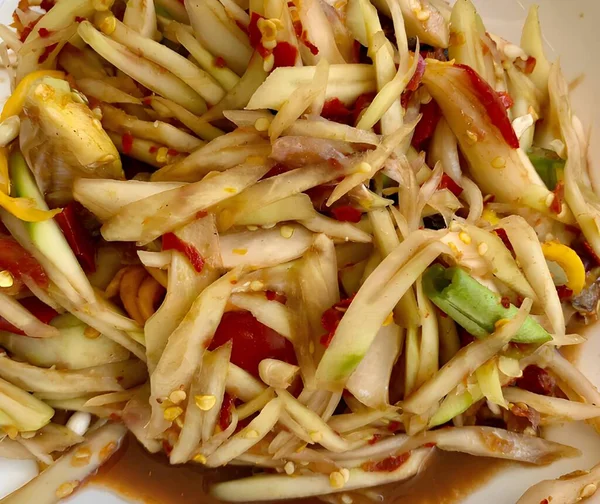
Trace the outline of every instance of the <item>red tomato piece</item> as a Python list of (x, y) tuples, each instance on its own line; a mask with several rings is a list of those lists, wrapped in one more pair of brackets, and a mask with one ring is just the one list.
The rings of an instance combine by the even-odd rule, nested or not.
[(175, 250), (183, 254), (189, 261), (193, 267), (198, 273), (202, 272), (205, 262), (199, 251), (192, 245), (182, 240), (173, 233), (167, 233), (163, 235), (162, 244), (162, 250)]
[(320, 115), (326, 119), (343, 124), (352, 125), (353, 123), (353, 114), (352, 110), (348, 109), (342, 101), (337, 98), (333, 98), (326, 100)]
[(509, 146), (515, 149), (519, 148), (519, 141), (515, 133), (505, 108), (498, 94), (477, 72), (467, 65), (455, 64), (455, 66), (464, 70), (471, 83), (472, 88), (485, 109), (493, 125), (497, 127), (505, 140)]
[(292, 343), (275, 331), (261, 323), (248, 311), (231, 311), (224, 314), (212, 340), (209, 346), (209, 350), (213, 350), (232, 340), (232, 347), (231, 362), (245, 370), (254, 376), (258, 377), (258, 367), (261, 360), (268, 358), (277, 359), (292, 364), (297, 364), (297, 358)]
[(24, 276), (30, 276), (39, 286), (44, 288), (48, 286), (48, 278), (44, 270), (34, 257), (12, 238), (6, 237), (0, 237), (0, 269), (9, 271), (15, 278), (20, 279)]
[(91, 236), (83, 226), (80, 219), (77, 215), (77, 211), (79, 204), (75, 202), (71, 202), (64, 208), (62, 212), (56, 215), (55, 219), (62, 231), (70, 247), (81, 265), (86, 272), (92, 272), (96, 271), (95, 256), (95, 247)]

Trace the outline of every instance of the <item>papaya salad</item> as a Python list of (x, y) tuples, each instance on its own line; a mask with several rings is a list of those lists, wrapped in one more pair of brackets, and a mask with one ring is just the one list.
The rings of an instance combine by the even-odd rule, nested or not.
[[(225, 501), (260, 501), (317, 496), (330, 502), (347, 504), (367, 488), (412, 478), (438, 449), (540, 465), (580, 454), (577, 449), (544, 438), (545, 426), (567, 421), (586, 421), (600, 431), (600, 392), (559, 350), (586, 340), (570, 327), (596, 321), (600, 294), (600, 201), (588, 171), (588, 133), (570, 107), (569, 87), (558, 64), (545, 56), (537, 8), (529, 10), (519, 46), (489, 32), (471, 0), (458, 0), (452, 8), (442, 0), (20, 0), (11, 26), (0, 26), (0, 58), (13, 86), (0, 118), (0, 458), (37, 460), (40, 475), (0, 501), (4, 504), (53, 503), (71, 495), (118, 449), (129, 430), (150, 453), (161, 453), (173, 464), (250, 466), (248, 476), (211, 485), (210, 495)], [(573, 502), (596, 491), (599, 468), (573, 478), (541, 483), (526, 493), (518, 503)]]

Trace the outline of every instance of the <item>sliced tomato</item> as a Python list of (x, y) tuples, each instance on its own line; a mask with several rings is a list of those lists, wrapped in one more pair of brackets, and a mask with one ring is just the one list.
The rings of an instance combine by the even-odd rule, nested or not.
[(0, 270), (8, 270), (15, 278), (20, 279), (24, 276), (28, 276), (34, 280), (38, 285), (44, 288), (48, 286), (48, 278), (44, 270), (35, 258), (18, 243), (13, 239), (9, 237), (0, 237)]
[(292, 343), (275, 331), (261, 323), (249, 311), (231, 311), (224, 314), (212, 340), (209, 346), (209, 350), (213, 350), (232, 340), (232, 347), (231, 362), (258, 378), (258, 367), (261, 360), (269, 358), (276, 359), (292, 364), (297, 364), (297, 358)]

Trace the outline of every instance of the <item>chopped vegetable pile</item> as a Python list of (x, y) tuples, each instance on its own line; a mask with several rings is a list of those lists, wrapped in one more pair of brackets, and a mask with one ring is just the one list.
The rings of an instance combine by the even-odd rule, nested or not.
[[(566, 327), (596, 321), (600, 296), (600, 201), (589, 178), (586, 133), (570, 107), (568, 87), (559, 65), (545, 58), (537, 7), (530, 8), (519, 46), (487, 31), (471, 0), (369, 0), (20, 0), (12, 26), (0, 26), (0, 60), (11, 78), (12, 92), (0, 115), (0, 457), (38, 460), (45, 468), (29, 483), (2, 499), (2, 504), (52, 503), (69, 496), (114, 453), (129, 430), (150, 453), (162, 453), (173, 464), (199, 464), (213, 469), (229, 464), (252, 466), (252, 476), (214, 484), (209, 492), (223, 501), (259, 501), (316, 496), (346, 504), (362, 489), (409, 479), (422, 469), (436, 449), (542, 465), (579, 454), (577, 449), (545, 439), (542, 427), (558, 421), (587, 421), (600, 431), (600, 392), (558, 350), (586, 340)], [(534, 486), (518, 503), (573, 502), (595, 490), (600, 474), (598, 470)]]

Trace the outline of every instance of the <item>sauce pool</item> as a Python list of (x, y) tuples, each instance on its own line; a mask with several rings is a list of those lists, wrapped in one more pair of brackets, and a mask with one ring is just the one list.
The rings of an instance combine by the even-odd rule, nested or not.
[[(251, 475), (251, 469), (236, 467), (221, 468), (217, 470), (208, 470), (196, 465), (170, 466), (164, 456), (148, 454), (130, 434), (121, 451), (110, 460), (88, 484), (101, 486), (135, 502), (152, 504), (220, 504), (207, 494), (210, 483)], [(510, 462), (461, 454), (436, 451), (418, 475), (408, 481), (379, 488), (370, 489), (363, 493), (355, 492), (351, 494), (354, 504), (373, 504), (373, 500), (364, 494), (379, 496), (380, 502), (392, 504), (451, 504), (459, 502), (486, 483), (500, 470), (512, 466)], [(292, 501), (296, 504), (316, 504), (324, 501), (313, 498)]]

